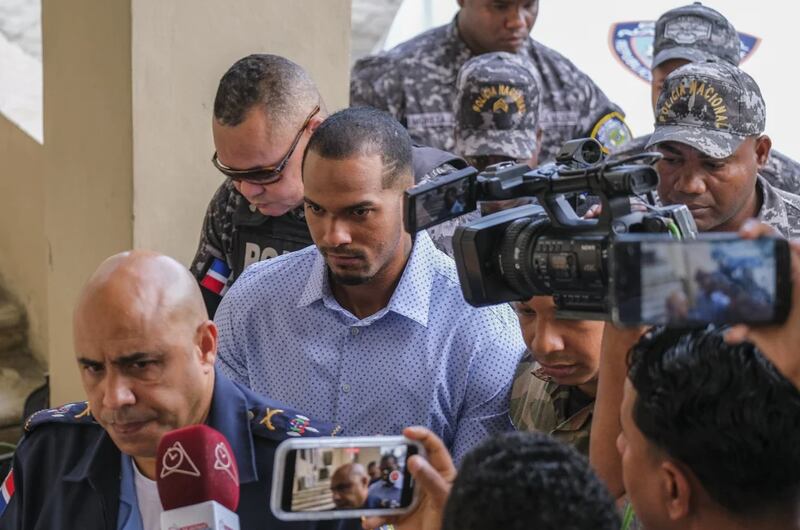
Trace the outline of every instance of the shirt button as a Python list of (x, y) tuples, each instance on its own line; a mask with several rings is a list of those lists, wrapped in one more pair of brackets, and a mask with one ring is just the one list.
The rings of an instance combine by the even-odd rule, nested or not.
[(344, 383), (341, 388), (344, 393), (349, 393), (351, 389), (351, 387), (349, 384), (345, 383)]
[(358, 327), (351, 327), (350, 330), (351, 330), (351, 334), (352, 336), (356, 336), (359, 334), (360, 330)]

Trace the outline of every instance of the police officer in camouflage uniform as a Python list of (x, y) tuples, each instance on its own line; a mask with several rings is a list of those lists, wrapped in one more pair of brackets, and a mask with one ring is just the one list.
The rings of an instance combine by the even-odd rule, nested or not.
[[(656, 23), (653, 50), (652, 77), (652, 101), (655, 108), (665, 77), (677, 68), (691, 62), (698, 62), (716, 59), (738, 67), (740, 59), (740, 39), (733, 25), (720, 13), (695, 1), (693, 4), (673, 9), (663, 14)], [(796, 194), (800, 193), (800, 164), (778, 151), (771, 150), (769, 157), (759, 172), (769, 183), (778, 188)], [(620, 157), (642, 152), (651, 135), (644, 135), (636, 138), (614, 154)]]
[[(248, 56), (236, 62), (221, 78), (215, 100), (212, 129), (216, 150), (211, 162), (228, 178), (218, 189), (209, 204), (204, 220), (198, 249), (190, 268), (200, 284), (209, 314), (213, 316), (224, 292), (250, 264), (303, 248), (312, 244), (302, 205), (303, 191), (300, 167), (303, 152), (310, 136), (327, 115), (326, 107), (313, 80), (303, 68), (289, 60), (275, 55), (259, 54)], [(417, 176), (442, 174), (467, 165), (452, 154), (435, 149), (418, 147), (414, 149), (414, 169)]]
[(457, 77), (454, 112), (455, 124), (454, 152), (465, 158), (469, 164), (481, 171), (491, 164), (507, 161), (525, 163), (532, 167), (537, 165), (542, 133), (540, 126), (541, 102), (542, 98), (540, 77), (532, 61), (525, 56), (506, 52), (496, 52), (478, 55), (464, 63)]
[[(540, 105), (539, 77), (532, 62), (526, 56), (504, 52), (495, 52), (475, 56), (464, 63), (457, 78), (453, 113), (456, 119), (454, 142), (454, 152), (461, 156), (473, 167), (481, 171), (491, 164), (512, 161), (536, 167), (541, 136), (539, 125)], [(486, 202), (480, 203), (480, 211), (471, 212), (451, 221), (429, 228), (428, 233), (438, 248), (452, 257), (453, 253), (451, 240), (457, 226), (473, 221), (484, 215), (528, 202), (524, 200)]]
[(541, 161), (552, 161), (564, 142), (574, 138), (593, 136), (609, 149), (621, 146), (631, 138), (621, 110), (611, 102), (593, 81), (562, 55), (531, 39), (529, 35), (538, 13), (538, 0), (459, 0), (460, 10), (451, 23), (428, 31), (386, 52), (356, 61), (351, 76), (351, 105), (366, 105), (388, 111), (408, 129), (413, 141), (448, 150), (454, 147), (452, 131), (457, 120), (452, 111), (456, 92), (456, 78), (462, 65), (473, 56), (491, 52), (504, 51), (524, 55), (530, 58), (541, 77), (540, 85), (542, 102), (541, 126), (543, 131), (540, 156)]
[(771, 141), (764, 133), (766, 118), (765, 104), (756, 82), (739, 68), (724, 62), (698, 62), (682, 66), (666, 77), (656, 108), (655, 129), (646, 146), (662, 153), (663, 157), (657, 164), (660, 180), (657, 193), (665, 204), (685, 204), (690, 209), (700, 231), (736, 231), (747, 218), (755, 217), (775, 227), (785, 238), (800, 237), (800, 197), (772, 186), (759, 172), (769, 156)]
[(511, 392), (510, 411), (512, 422), (519, 431), (542, 431), (563, 442), (573, 445), (579, 452), (588, 456), (590, 435), (599, 369), (599, 363), (604, 323), (599, 321), (586, 321), (556, 318), (556, 308), (552, 296), (536, 296), (525, 302), (516, 302), (514, 305), (528, 350), (518, 366)]

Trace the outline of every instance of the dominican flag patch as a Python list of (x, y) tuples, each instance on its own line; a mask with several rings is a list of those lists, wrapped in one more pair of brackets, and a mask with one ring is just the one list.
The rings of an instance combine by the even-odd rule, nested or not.
[(10, 502), (15, 490), (14, 486), (13, 473), (13, 469), (5, 479), (0, 487), (0, 516), (2, 514)]
[(212, 292), (222, 296), (224, 295), (227, 289), (227, 282), (231, 274), (231, 270), (225, 262), (218, 258), (214, 258), (205, 275), (201, 281), (200, 285)]

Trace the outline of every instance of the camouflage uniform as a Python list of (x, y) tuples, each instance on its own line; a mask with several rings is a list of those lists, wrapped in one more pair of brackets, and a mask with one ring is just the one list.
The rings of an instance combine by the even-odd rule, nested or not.
[[(454, 115), (456, 119), (454, 128), (455, 152), (464, 157), (475, 157), (487, 155), (497, 155), (520, 161), (528, 161), (535, 152), (536, 148), (540, 98), (538, 75), (530, 60), (521, 55), (499, 52), (479, 55), (468, 60), (458, 73), (454, 103)], [(439, 249), (453, 257), (452, 238), (457, 227), (481, 218), (480, 211), (474, 211), (432, 227), (426, 231)]]
[[(526, 352), (518, 367), (512, 388), (510, 406), (511, 421), (519, 431), (541, 431), (549, 434), (558, 440), (572, 445), (581, 453), (588, 456), (591, 425), (594, 405), (594, 399), (584, 395), (577, 387), (557, 384), (537, 368), (532, 353)], [(569, 401), (575, 398), (585, 399), (586, 403), (576, 412), (567, 417)]]
[[(226, 180), (218, 189), (209, 203), (205, 216), (197, 252), (189, 268), (200, 284), (206, 306), (212, 318), (223, 295), (248, 265), (256, 262), (301, 249), (313, 244), (302, 206), (279, 217), (264, 216), (237, 191), (230, 180)], [(466, 162), (452, 154), (435, 149), (415, 147), (412, 150), (415, 179), (419, 181), (448, 173), (466, 166)], [(445, 244), (440, 236), (440, 246)]]
[[(358, 60), (353, 68), (350, 88), (351, 106), (365, 105), (388, 111), (406, 127), (415, 142), (452, 151), (454, 144), (453, 131), (455, 123), (452, 106), (456, 96), (455, 82), (460, 68), (473, 54), (460, 37), (455, 18), (451, 23), (428, 31), (386, 52)], [(562, 55), (529, 38), (521, 52), (530, 58), (541, 76), (543, 137), (540, 161), (552, 161), (564, 142), (577, 137), (595, 136), (609, 148), (622, 145), (632, 137), (620, 109), (612, 103), (592, 80)]]
[[(766, 164), (760, 169), (759, 174), (772, 186), (781, 190), (794, 194), (800, 194), (800, 163), (775, 150), (772, 150)], [(619, 158), (635, 155), (645, 151), (645, 147), (648, 143), (650, 139), (650, 135), (642, 135), (634, 139), (620, 149), (612, 152), (613, 156)]]
[(800, 196), (778, 189), (770, 184), (763, 176), (758, 177), (757, 188), (761, 201), (761, 207), (758, 214), (758, 219), (768, 224), (780, 232), (786, 239), (800, 239)]

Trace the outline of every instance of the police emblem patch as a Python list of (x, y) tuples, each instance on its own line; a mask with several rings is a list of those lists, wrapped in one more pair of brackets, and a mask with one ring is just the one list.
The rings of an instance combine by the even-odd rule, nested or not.
[(711, 36), (711, 23), (704, 18), (693, 16), (683, 16), (670, 21), (665, 26), (664, 35), (677, 43), (684, 44), (693, 44), (702, 40), (708, 40)]
[(590, 136), (600, 142), (605, 153), (612, 151), (621, 147), (631, 140), (633, 136), (622, 115), (617, 112), (611, 112), (602, 117), (594, 126)]
[[(612, 24), (609, 34), (609, 47), (612, 54), (624, 68), (646, 82), (651, 83), (651, 67), (653, 55), (653, 43), (655, 32), (655, 21), (633, 21)], [(744, 62), (753, 54), (760, 43), (762, 39), (746, 33), (738, 32), (740, 40), (740, 61)], [(701, 38), (706, 34), (699, 34), (695, 29), (693, 32), (685, 31), (687, 24), (677, 24), (669, 28), (675, 41), (692, 44)], [(674, 22), (680, 22), (680, 18)]]

